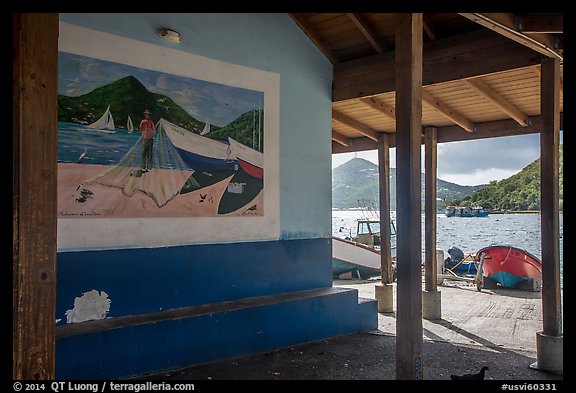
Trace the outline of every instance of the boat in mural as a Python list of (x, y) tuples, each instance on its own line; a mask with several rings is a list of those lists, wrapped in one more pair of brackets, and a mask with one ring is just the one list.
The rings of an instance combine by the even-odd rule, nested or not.
[(254, 178), (263, 179), (263, 167), (264, 157), (262, 153), (247, 146), (229, 137), (228, 138), (232, 151), (232, 153), (244, 171)]
[(200, 135), (205, 135), (209, 133), (211, 129), (211, 127), (209, 121), (206, 121), (205, 125), (203, 129), (200, 133)]
[(127, 127), (126, 127), (129, 132), (132, 132), (134, 129), (132, 120), (130, 116), (128, 115), (127, 123)]
[(194, 170), (200, 172), (209, 172), (221, 170), (237, 170), (238, 166), (238, 162), (233, 155), (231, 146), (229, 144), (203, 136), (172, 123), (162, 117), (158, 123), (157, 130), (163, 130), (169, 138), (171, 142), (176, 148), (179, 154), (189, 167)]
[(475, 261), (480, 261), (483, 253), (483, 263), (481, 267), (483, 276), (497, 282), (497, 283), (506, 288), (517, 288), (523, 281), (534, 280), (540, 285), (542, 280), (542, 263), (538, 258), (525, 250), (509, 245), (490, 245), (479, 250), (476, 254)]
[(110, 111), (110, 104), (100, 118), (91, 124), (87, 125), (87, 128), (93, 129), (95, 131), (107, 133), (115, 133), (115, 126), (114, 122), (113, 117)]
[[(349, 272), (361, 279), (377, 276), (381, 274), (381, 264), (380, 220), (360, 219), (357, 222), (357, 228), (356, 237), (343, 239), (335, 236), (332, 237), (332, 269), (334, 278)], [(396, 232), (394, 222), (391, 220), (391, 251), (393, 262), (396, 257)]]
[(445, 213), (446, 217), (485, 217), (489, 215), (489, 211), (485, 209), (481, 206), (476, 206), (472, 207), (468, 206), (447, 206), (445, 209)]

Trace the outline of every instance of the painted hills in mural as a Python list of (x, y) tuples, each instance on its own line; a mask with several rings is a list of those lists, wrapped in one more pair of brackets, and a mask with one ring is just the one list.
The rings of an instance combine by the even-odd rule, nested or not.
[[(58, 121), (63, 122), (89, 124), (97, 120), (104, 112), (109, 105), (114, 118), (116, 128), (126, 128), (128, 116), (132, 119), (136, 128), (142, 118), (143, 111), (148, 108), (152, 113), (152, 119), (157, 122), (161, 117), (188, 130), (199, 133), (203, 130), (205, 123), (196, 119), (185, 111), (169, 97), (165, 95), (151, 92), (134, 76), (128, 76), (97, 88), (86, 94), (75, 97), (58, 95)], [(241, 115), (236, 119), (223, 127), (213, 125), (209, 126), (211, 131), (207, 136), (214, 139), (219, 139), (227, 142), (227, 137), (230, 136), (241, 143), (261, 151), (258, 147), (258, 136), (255, 137), (254, 129), (263, 130), (263, 111), (250, 111)], [(263, 131), (260, 136), (260, 146), (263, 146)], [(256, 122), (260, 123), (260, 128)]]

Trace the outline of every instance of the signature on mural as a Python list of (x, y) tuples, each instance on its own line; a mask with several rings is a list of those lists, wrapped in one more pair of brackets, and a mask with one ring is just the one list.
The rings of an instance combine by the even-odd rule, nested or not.
[(264, 124), (263, 93), (216, 83), (177, 76), (60, 52), (59, 76), (58, 152), (59, 170), (59, 211), (62, 216), (87, 216), (81, 212), (91, 211), (94, 215), (110, 217), (254, 215), (263, 215), (264, 165)]

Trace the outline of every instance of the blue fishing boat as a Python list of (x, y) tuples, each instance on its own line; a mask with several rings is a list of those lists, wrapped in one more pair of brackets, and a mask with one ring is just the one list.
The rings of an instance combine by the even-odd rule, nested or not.
[(485, 217), (489, 215), (489, 211), (481, 206), (476, 206), (472, 207), (468, 206), (447, 206), (445, 209), (445, 213), (446, 217)]

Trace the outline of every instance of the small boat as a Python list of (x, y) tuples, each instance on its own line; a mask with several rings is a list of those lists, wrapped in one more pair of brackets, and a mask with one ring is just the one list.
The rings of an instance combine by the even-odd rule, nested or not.
[[(377, 276), (381, 274), (381, 256), (380, 251), (381, 247), (380, 234), (380, 220), (360, 219), (357, 222), (357, 235), (351, 239), (344, 239), (337, 237), (332, 237), (332, 268), (334, 277), (338, 277), (345, 273), (351, 272), (356, 274), (360, 278), (367, 278)], [(396, 231), (393, 221), (391, 221), (391, 238), (392, 258), (395, 259), (396, 255)]]
[(263, 179), (263, 164), (264, 158), (263, 153), (246, 146), (235, 140), (229, 137), (228, 138), (232, 151), (232, 153), (244, 171), (251, 176), (259, 179)]
[(97, 120), (93, 123), (86, 126), (95, 131), (107, 133), (115, 133), (115, 126), (114, 121), (112, 115), (110, 111), (110, 106), (109, 104), (103, 115)]
[(446, 217), (485, 217), (489, 215), (489, 211), (485, 209), (481, 206), (476, 206), (472, 207), (468, 206), (447, 206), (445, 209), (445, 213)]
[(537, 257), (522, 249), (508, 245), (492, 245), (481, 249), (476, 254), (475, 261), (479, 261), (483, 253), (484, 259), (482, 267), (482, 272), (483, 276), (495, 281), (503, 287), (508, 288), (517, 288), (523, 281), (534, 280), (541, 284), (542, 278), (542, 263)]
[(333, 276), (337, 277), (345, 273), (354, 272), (360, 278), (369, 278), (380, 274), (381, 257), (379, 252), (370, 247), (347, 240), (333, 236), (332, 239), (332, 248), (333, 252), (332, 259), (332, 266)]
[(236, 170), (238, 162), (233, 155), (231, 147), (229, 144), (203, 136), (172, 123), (162, 117), (158, 123), (158, 130), (163, 130), (169, 138), (171, 142), (176, 148), (179, 154), (187, 165), (192, 169), (199, 172), (210, 172), (220, 170)]

